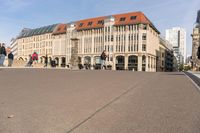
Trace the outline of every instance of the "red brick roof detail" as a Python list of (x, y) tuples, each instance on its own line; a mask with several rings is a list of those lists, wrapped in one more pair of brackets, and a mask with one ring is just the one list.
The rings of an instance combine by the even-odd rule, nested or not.
[[(144, 24), (148, 24), (154, 28), (159, 34), (159, 32), (155, 27), (151, 21), (141, 12), (133, 12), (129, 13), (113, 15), (110, 16), (113, 16), (115, 19), (115, 23), (116, 27), (118, 25), (124, 25), (137, 24), (141, 23)], [(107, 16), (103, 16), (105, 17), (90, 18), (92, 19), (81, 20), (76, 22), (76, 29), (79, 30), (89, 29), (96, 28), (103, 28), (104, 26), (104, 24), (98, 24), (98, 21), (103, 20), (104, 20), (109, 17)], [(131, 21), (131, 17), (134, 17), (135, 15), (135, 19), (132, 19)], [(125, 20), (123, 21), (120, 20), (122, 19), (125, 18)], [(90, 24), (89, 26), (89, 22), (92, 22), (91, 26)]]
[(66, 32), (67, 25), (65, 24), (59, 24), (56, 28), (54, 32), (53, 31), (53, 35), (65, 34)]

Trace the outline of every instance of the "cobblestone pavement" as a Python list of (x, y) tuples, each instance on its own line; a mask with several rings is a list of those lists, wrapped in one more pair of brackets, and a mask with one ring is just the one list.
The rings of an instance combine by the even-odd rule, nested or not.
[(184, 73), (149, 73), (137, 72), (115, 71), (80, 71), (41, 69), (0, 69), (0, 133), (200, 133), (200, 93), (193, 83), (186, 77)]

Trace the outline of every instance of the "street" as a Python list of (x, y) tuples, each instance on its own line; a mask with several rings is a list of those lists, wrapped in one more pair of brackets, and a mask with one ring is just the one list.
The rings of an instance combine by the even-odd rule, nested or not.
[[(40, 69), (0, 69), (0, 133), (200, 133), (200, 92), (184, 73), (159, 73), (116, 71), (78, 71), (62, 70)], [(7, 118), (12, 114), (13, 118)]]

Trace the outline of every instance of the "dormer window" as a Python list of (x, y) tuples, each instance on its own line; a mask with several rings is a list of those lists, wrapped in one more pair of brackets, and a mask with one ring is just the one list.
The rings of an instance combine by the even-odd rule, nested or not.
[(79, 27), (82, 27), (83, 25), (83, 23), (81, 23), (80, 22)]
[(138, 17), (136, 16), (130, 16), (132, 17), (129, 19), (134, 20)]
[(120, 21), (125, 21), (126, 19), (127, 18), (124, 17), (120, 18)]
[(88, 22), (88, 26), (91, 26), (93, 22)]
[(99, 24), (104, 24), (104, 21), (103, 20), (99, 20), (98, 23)]

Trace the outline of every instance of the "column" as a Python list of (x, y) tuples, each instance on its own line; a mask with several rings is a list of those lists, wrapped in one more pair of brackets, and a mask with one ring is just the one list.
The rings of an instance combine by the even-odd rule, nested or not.
[(58, 67), (61, 67), (62, 62), (62, 58), (59, 58), (59, 62)]
[(116, 58), (114, 54), (113, 56), (113, 63), (112, 70), (116, 70)]
[(146, 56), (146, 72), (150, 71), (149, 70), (148, 66), (149, 62), (149, 59), (147, 54)]
[(151, 72), (152, 71), (151, 66), (151, 56), (149, 56), (149, 71)]
[(155, 58), (153, 56), (153, 72), (155, 72)]
[(84, 67), (84, 57), (82, 55), (81, 59), (81, 63)]
[(142, 56), (140, 55), (138, 55), (138, 71), (142, 71)]
[(94, 30), (92, 30), (91, 33), (92, 35), (89, 36), (92, 38), (92, 48), (91, 53), (94, 54)]
[(95, 69), (94, 68), (93, 66), (94, 64), (94, 58), (95, 57), (91, 56), (91, 70)]
[(125, 58), (125, 62), (124, 66), (125, 68), (123, 69), (128, 70), (128, 55), (126, 53), (124, 57)]
[(128, 36), (129, 38), (128, 26), (125, 27), (126, 31), (124, 35), (126, 36), (125, 41), (125, 53), (129, 52), (128, 51), (128, 43), (129, 45), (128, 38), (129, 40)]

